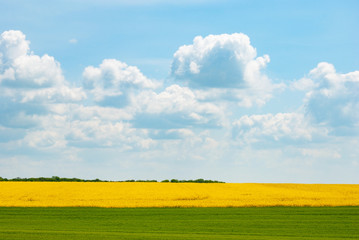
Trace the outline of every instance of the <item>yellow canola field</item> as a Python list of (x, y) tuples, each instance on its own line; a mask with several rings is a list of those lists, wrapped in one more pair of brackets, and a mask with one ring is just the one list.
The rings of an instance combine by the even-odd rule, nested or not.
[(251, 183), (247, 184), (227, 183), (211, 184), (195, 183), (170, 183), (94, 182), (0, 182), (0, 206), (47, 207), (51, 206), (58, 207), (70, 206), (93, 207), (212, 207), (241, 207), (264, 206), (359, 206), (359, 185), (339, 184), (259, 184)]

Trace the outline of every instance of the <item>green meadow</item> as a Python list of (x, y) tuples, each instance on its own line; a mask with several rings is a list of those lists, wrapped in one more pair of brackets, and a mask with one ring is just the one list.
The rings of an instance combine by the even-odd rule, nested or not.
[(284, 239), (359, 239), (359, 207), (277, 207), (255, 208), (14, 208), (0, 207), (0, 240), (80, 240), (135, 239), (151, 239), (155, 240), (178, 239), (273, 239), (279, 240)]

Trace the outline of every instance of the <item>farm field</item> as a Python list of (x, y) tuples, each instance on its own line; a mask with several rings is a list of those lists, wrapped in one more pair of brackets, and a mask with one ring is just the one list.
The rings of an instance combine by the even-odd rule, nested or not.
[(0, 207), (0, 240), (37, 240), (41, 239), (52, 240), (82, 240), (113, 239), (130, 240), (142, 239), (159, 240), (176, 239), (180, 240), (193, 239), (274, 239), (278, 240), (293, 239), (329, 239), (333, 240), (346, 239), (359, 239), (359, 207), (276, 207), (254, 208), (35, 208)]
[(359, 206), (359, 185), (341, 184), (259, 184), (213, 183), (209, 184), (195, 183), (152, 183), (94, 182), (0, 182), (0, 206), (7, 207), (117, 207), (121, 208), (144, 207), (241, 207), (282, 206)]

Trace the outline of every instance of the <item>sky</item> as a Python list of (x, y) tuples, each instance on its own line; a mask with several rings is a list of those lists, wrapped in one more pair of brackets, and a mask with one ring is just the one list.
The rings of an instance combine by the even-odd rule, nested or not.
[(0, 176), (5, 178), (53, 176), (111, 180), (142, 179), (195, 179), (202, 178), (229, 182), (328, 183), (359, 183), (359, 2), (355, 0), (332, 1), (232, 0), (175, 0), (171, 1), (157, 0), (60, 0), (50, 1), (0, 0)]

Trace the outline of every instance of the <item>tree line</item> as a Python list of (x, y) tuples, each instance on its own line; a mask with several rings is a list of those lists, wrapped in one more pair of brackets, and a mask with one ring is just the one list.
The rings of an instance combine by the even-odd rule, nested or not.
[[(118, 181), (101, 180), (97, 178), (95, 179), (90, 180), (77, 178), (64, 178), (56, 176), (51, 176), (53, 177), (49, 177), (27, 178), (20, 178), (20, 177), (9, 179), (0, 177), (0, 181), (12, 181), (31, 182), (160, 182), (155, 180), (133, 180), (135, 179)], [(201, 179), (189, 180), (183, 180), (173, 179), (169, 180), (167, 179), (160, 181), (161, 182), (178, 183), (223, 183), (225, 182), (214, 180), (208, 180), (200, 178)]]

